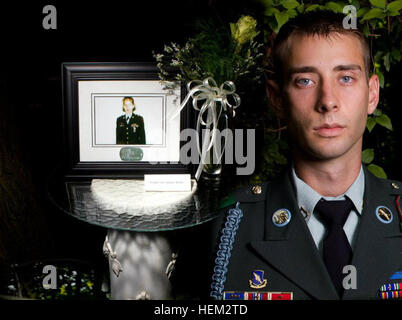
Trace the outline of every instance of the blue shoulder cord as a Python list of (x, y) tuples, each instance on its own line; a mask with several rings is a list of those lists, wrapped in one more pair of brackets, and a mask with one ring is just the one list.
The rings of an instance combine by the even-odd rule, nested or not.
[(224, 228), (222, 230), (222, 234), (220, 238), (220, 242), (218, 247), (217, 256), (215, 260), (215, 266), (213, 270), (212, 282), (211, 287), (210, 297), (214, 298), (218, 300), (222, 299), (222, 293), (226, 279), (227, 268), (233, 247), (234, 239), (240, 224), (243, 214), (242, 210), (239, 207), (240, 203), (238, 201), (235, 208), (228, 209), (228, 212)]

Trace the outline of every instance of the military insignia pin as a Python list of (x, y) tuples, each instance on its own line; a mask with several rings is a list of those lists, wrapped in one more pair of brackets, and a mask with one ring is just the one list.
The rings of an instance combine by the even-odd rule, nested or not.
[(393, 219), (393, 215), (391, 210), (384, 206), (378, 206), (376, 210), (376, 215), (379, 221), (386, 224), (391, 223)]
[(251, 288), (258, 289), (264, 288), (267, 284), (267, 279), (265, 279), (263, 278), (264, 274), (264, 271), (262, 270), (254, 270), (252, 273), (252, 278), (253, 279), (249, 280), (249, 285)]
[(139, 128), (139, 125), (135, 123), (131, 124), (131, 125), (133, 129), (134, 134), (135, 133), (137, 128), (138, 126)]
[[(402, 279), (402, 271), (398, 271), (394, 273), (390, 278), (390, 280), (401, 279)], [(401, 288), (402, 290), (402, 285)]]
[(286, 226), (290, 221), (291, 219), (291, 214), (289, 210), (285, 209), (280, 209), (276, 211), (275, 211), (272, 217), (272, 221), (275, 226), (280, 227)]
[(262, 193), (262, 189), (261, 186), (257, 185), (256, 185), (252, 187), (252, 190), (253, 194), (258, 195), (256, 194), (260, 194)]

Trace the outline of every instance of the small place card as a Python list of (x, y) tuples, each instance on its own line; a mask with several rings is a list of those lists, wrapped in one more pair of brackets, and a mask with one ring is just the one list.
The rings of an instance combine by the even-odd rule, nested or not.
[(144, 177), (144, 187), (145, 191), (191, 191), (191, 178), (190, 174), (153, 174), (147, 175), (147, 173)]

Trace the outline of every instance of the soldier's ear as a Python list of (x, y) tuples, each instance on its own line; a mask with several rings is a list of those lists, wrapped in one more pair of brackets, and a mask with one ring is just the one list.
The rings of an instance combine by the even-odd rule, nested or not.
[(277, 82), (273, 80), (269, 79), (266, 83), (266, 91), (269, 103), (269, 105), (280, 119), (284, 119), (285, 117), (285, 113), (283, 103), (283, 101), (280, 88)]
[(369, 82), (369, 93), (368, 114), (372, 114), (375, 110), (376, 109), (379, 102), (379, 98), (380, 94), (379, 95), (380, 89), (379, 80), (378, 75), (374, 74), (370, 77)]

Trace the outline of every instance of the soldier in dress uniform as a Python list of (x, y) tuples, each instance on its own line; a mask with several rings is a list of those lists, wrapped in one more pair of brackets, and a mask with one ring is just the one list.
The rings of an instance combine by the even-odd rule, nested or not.
[(123, 105), (122, 109), (125, 114), (117, 118), (116, 125), (116, 144), (146, 144), (146, 140), (144, 126), (144, 119), (140, 115), (134, 114), (135, 108), (136, 110), (134, 99), (131, 97), (123, 97)]
[(241, 189), (228, 196), (222, 204), (224, 213), (216, 221), (216, 252), (213, 264), (210, 296), (216, 299), (387, 299), (400, 297), (402, 292), (402, 229), (399, 198), (402, 193), (401, 182), (376, 178), (361, 164), (362, 140), (367, 118), (376, 109), (379, 99), (379, 81), (377, 75), (370, 75), (370, 55), (367, 40), (358, 29), (343, 29), (344, 15), (321, 11), (300, 15), (283, 26), (276, 38), (272, 52), (273, 76), (266, 82), (270, 105), (287, 125), (292, 141), (293, 160), (289, 169), (275, 180)]

